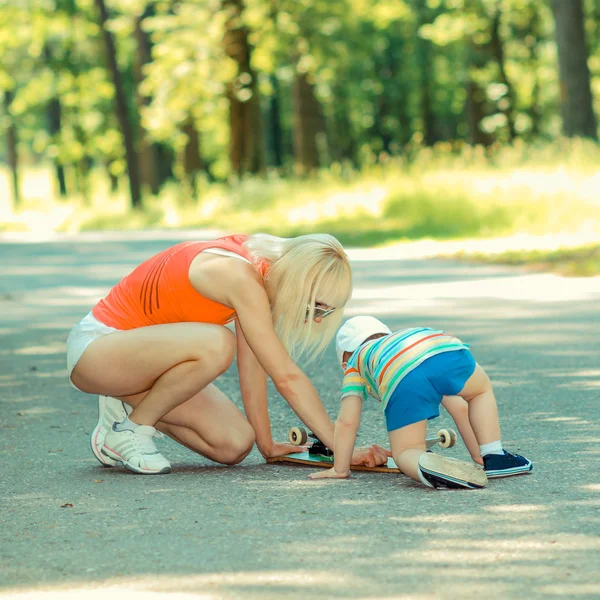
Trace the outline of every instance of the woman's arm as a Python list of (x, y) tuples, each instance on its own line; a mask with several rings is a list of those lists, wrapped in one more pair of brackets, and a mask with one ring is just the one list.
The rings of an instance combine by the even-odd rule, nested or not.
[(257, 446), (264, 456), (263, 450), (269, 446), (272, 440), (271, 429), (268, 412), (266, 375), (260, 364), (249, 347), (238, 322), (236, 320), (237, 354), (237, 363), (242, 399), (247, 418), (255, 432)]
[(257, 446), (262, 455), (266, 458), (305, 451), (305, 447), (286, 444), (275, 443), (272, 437), (270, 421), (268, 410), (268, 400), (266, 374), (248, 344), (238, 321), (236, 321), (237, 351), (237, 361), (242, 399), (246, 415), (255, 433)]
[(326, 411), (316, 390), (309, 378), (293, 361), (274, 330), (270, 308), (266, 292), (259, 282), (246, 280), (243, 284), (235, 286), (231, 292), (231, 302), (236, 311), (240, 326), (247, 342), (262, 367), (272, 380), (277, 390), (286, 400), (302, 422), (306, 424), (327, 447), (332, 448), (334, 441), (334, 425)]

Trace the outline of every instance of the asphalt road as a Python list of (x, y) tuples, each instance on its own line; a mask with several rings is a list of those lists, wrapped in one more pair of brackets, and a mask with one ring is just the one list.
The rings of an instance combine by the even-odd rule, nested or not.
[[(266, 465), (256, 450), (238, 467), (220, 467), (168, 441), (158, 443), (174, 464), (174, 473), (160, 477), (137, 476), (119, 469), (102, 469), (89, 452), (88, 437), (96, 422), (96, 400), (68, 386), (64, 355), (67, 332), (109, 288), (138, 262), (190, 234), (81, 235), (39, 242), (0, 238), (0, 598), (45, 598), (219, 599), (296, 600), (300, 597), (365, 599), (404, 598), (600, 598), (600, 363), (600, 279), (574, 280), (496, 267), (475, 267), (447, 261), (408, 258), (395, 250), (351, 252), (355, 274), (355, 293), (347, 314), (374, 314), (394, 328), (416, 325), (439, 326), (471, 343), (474, 355), (489, 373), (496, 387), (505, 446), (533, 459), (536, 471), (530, 475), (493, 481), (482, 491), (429, 491), (402, 476), (360, 473), (343, 482), (307, 481), (308, 468)], [(341, 375), (331, 346), (323, 359), (307, 367), (332, 417), (336, 416)], [(366, 406), (358, 441), (385, 443), (387, 434), (376, 402)], [(270, 407), (275, 437), (284, 440), (288, 427), (299, 422), (271, 386)], [(234, 367), (220, 379), (222, 388), (241, 406)], [(445, 452), (450, 456), (467, 457), (463, 444)], [(430, 429), (452, 425), (445, 414)]]

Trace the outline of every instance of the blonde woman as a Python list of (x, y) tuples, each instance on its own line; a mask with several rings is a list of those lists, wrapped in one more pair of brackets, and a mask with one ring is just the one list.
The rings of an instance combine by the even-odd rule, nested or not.
[[(311, 381), (294, 361), (304, 355), (315, 357), (328, 345), (342, 319), (342, 310), (351, 295), (351, 268), (343, 248), (335, 238), (324, 233), (287, 239), (259, 234), (229, 236), (206, 242), (183, 242), (148, 259), (118, 283), (71, 332), (67, 344), (67, 364), (71, 383), (82, 392), (99, 395), (99, 420), (90, 440), (94, 455), (105, 466), (121, 464), (135, 473), (154, 474), (171, 472), (170, 462), (158, 452), (153, 440), (158, 430), (188, 448), (219, 463), (236, 464), (245, 458), (256, 442), (263, 457), (276, 457), (299, 449), (272, 439), (267, 403), (267, 374), (298, 416), (328, 447), (333, 447), (334, 428)], [(229, 368), (236, 356), (241, 393), (246, 416), (212, 383)], [(380, 447), (356, 450), (352, 464), (381, 464), (388, 458)], [(225, 324), (235, 321), (235, 336)]]

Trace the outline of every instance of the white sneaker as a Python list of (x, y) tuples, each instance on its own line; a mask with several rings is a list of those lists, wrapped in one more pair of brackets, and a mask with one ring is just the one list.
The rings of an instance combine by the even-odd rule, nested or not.
[(114, 424), (106, 435), (103, 446), (101, 450), (102, 454), (115, 461), (120, 463), (126, 468), (136, 473), (145, 474), (165, 474), (171, 472), (171, 464), (157, 449), (153, 439), (157, 433), (155, 427), (139, 425), (134, 429), (117, 430)]
[(98, 402), (98, 411), (99, 415), (97, 424), (91, 435), (90, 442), (92, 451), (97, 460), (105, 467), (111, 467), (116, 465), (116, 461), (101, 453), (101, 449), (104, 443), (105, 436), (111, 428), (114, 422), (122, 422), (133, 409), (121, 401), (111, 397), (100, 395)]

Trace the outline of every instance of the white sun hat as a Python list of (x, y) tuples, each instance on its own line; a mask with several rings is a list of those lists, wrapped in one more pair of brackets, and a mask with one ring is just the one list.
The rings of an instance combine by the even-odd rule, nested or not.
[(390, 328), (374, 317), (368, 316), (358, 316), (350, 319), (343, 324), (338, 331), (336, 337), (336, 351), (339, 364), (342, 365), (344, 352), (353, 352), (368, 338), (376, 334), (392, 334)]

